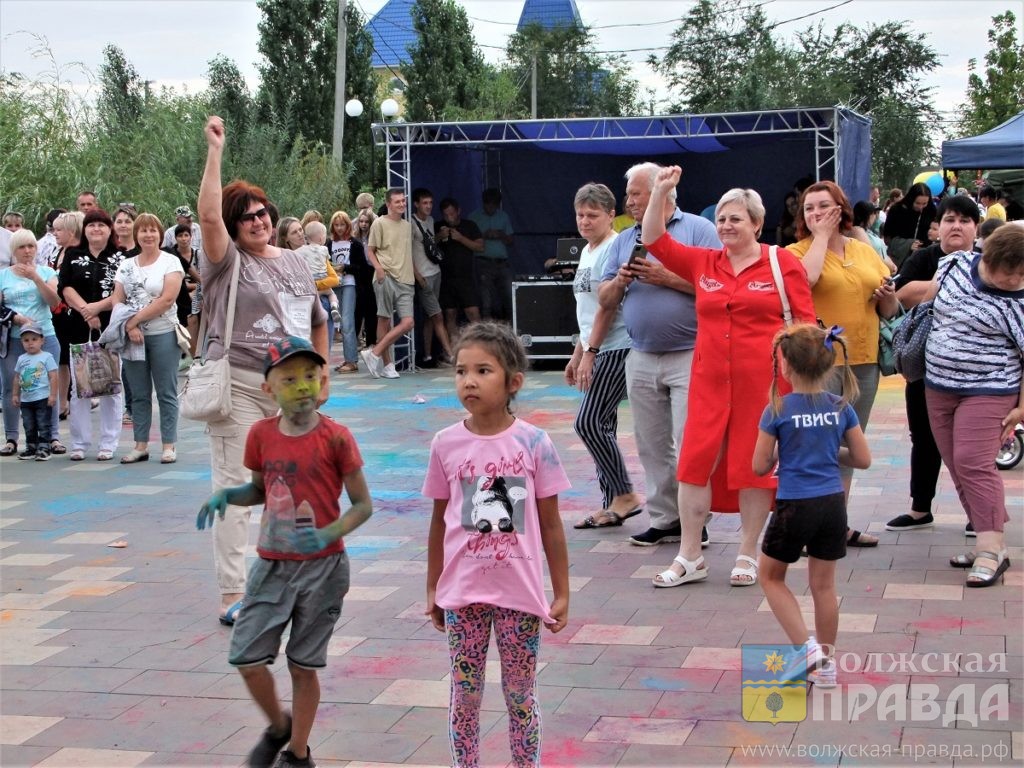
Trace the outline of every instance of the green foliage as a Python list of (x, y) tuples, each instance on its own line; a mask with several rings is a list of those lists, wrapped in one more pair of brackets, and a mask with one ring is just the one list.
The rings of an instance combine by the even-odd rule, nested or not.
[(674, 108), (696, 112), (737, 111), (846, 104), (872, 117), (873, 175), (884, 186), (903, 186), (909, 173), (925, 160), (935, 115), (930, 89), (921, 86), (921, 77), (938, 66), (938, 57), (922, 35), (909, 32), (906, 22), (889, 22), (861, 27), (846, 23), (827, 33), (822, 23), (797, 32), (794, 45), (779, 39), (760, 8), (734, 0), (699, 0), (673, 34), (671, 47), (663, 58), (650, 60), (680, 98)]
[(1018, 42), (1016, 18), (1010, 10), (992, 17), (992, 28), (988, 31), (989, 49), (985, 56), (985, 68), (980, 74), (977, 70), (977, 59), (971, 59), (968, 64), (969, 72), (966, 103), (961, 108), (960, 130), (966, 135), (974, 135), (990, 130), (1014, 116), (1024, 107), (1024, 44)]
[(453, 0), (419, 0), (412, 8), (412, 22), (418, 36), (418, 43), (409, 51), (410, 63), (401, 67), (407, 86), (405, 93), (405, 113), (408, 120), (416, 122), (451, 120), (456, 112), (473, 109), (477, 101), (483, 68), (483, 60), (475, 41), (465, 10)]
[[(372, 36), (366, 26), (364, 17), (352, 1), (346, 4), (345, 17), (347, 34), (346, 53), (345, 99), (358, 98), (366, 106), (376, 89), (376, 80), (372, 67), (373, 41)], [(372, 146), (371, 137), (364, 111), (363, 122), (346, 119), (343, 143), (343, 161), (349, 171), (349, 179), (366, 183), (370, 177), (372, 162)]]
[(275, 119), (291, 137), (304, 136), (329, 145), (332, 139), (337, 31), (337, 0), (257, 0), (263, 16), (258, 26), (260, 37), (257, 47), (265, 62), (260, 66), (261, 82), (258, 97), (261, 121)]
[(107, 45), (103, 51), (103, 62), (100, 67), (101, 92), (97, 104), (98, 119), (108, 133), (130, 132), (142, 117), (144, 101), (143, 91), (145, 86), (134, 67), (125, 57), (121, 49), (113, 45)]
[[(31, 229), (41, 233), (44, 214), (52, 207), (73, 208), (79, 190), (94, 189), (101, 205), (109, 210), (121, 202), (130, 202), (170, 223), (174, 208), (184, 203), (194, 206), (206, 154), (203, 128), (207, 115), (216, 110), (228, 117), (228, 140), (223, 179), (246, 178), (263, 186), (284, 214), (300, 213), (312, 207), (331, 212), (350, 204), (344, 169), (334, 162), (324, 145), (291, 137), (283, 126), (273, 121), (262, 123), (251, 119), (252, 101), (234, 63), (224, 58), (211, 61), (211, 88), (201, 95), (179, 94), (169, 88), (128, 103), (140, 109), (137, 119), (106, 122), (124, 106), (115, 99), (98, 101), (94, 107), (68, 84), (45, 44), (41, 42), (38, 55), (51, 59), (52, 71), (33, 81), (16, 73), (0, 72), (0, 206), (23, 213)], [(121, 74), (135, 72), (129, 62), (112, 54), (105, 63), (117, 62)], [(130, 84), (123, 92), (132, 93), (131, 76), (109, 81)], [(102, 81), (107, 96), (119, 93)]]
[(567, 26), (546, 29), (537, 24), (532, 24), (510, 36), (507, 48), (507, 71), (514, 81), (522, 84), (517, 93), (517, 111), (525, 117), (531, 114), (533, 63), (536, 59), (537, 91), (537, 118), (547, 118), (633, 115), (640, 113), (637, 82), (629, 75), (628, 63), (624, 56), (604, 56), (596, 51), (591, 30), (587, 27)]

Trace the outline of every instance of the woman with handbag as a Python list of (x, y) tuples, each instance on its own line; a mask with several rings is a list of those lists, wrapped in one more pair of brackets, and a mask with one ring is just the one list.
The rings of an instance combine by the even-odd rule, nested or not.
[[(59, 273), (58, 293), (71, 310), (68, 323), (70, 341), (75, 344), (84, 343), (98, 336), (108, 323), (113, 304), (111, 298), (115, 275), (123, 255), (118, 247), (111, 217), (103, 209), (93, 208), (83, 218), (85, 243), (82, 247), (69, 249), (65, 255)], [(99, 398), (100, 434), (97, 461), (111, 461), (118, 445), (123, 411), (123, 398), (119, 381), (114, 393)], [(78, 397), (78, 387), (73, 385), (70, 403), (71, 461), (82, 461), (92, 441), (91, 405), (89, 397)]]
[(341, 281), (340, 285), (334, 288), (340, 305), (343, 363), (335, 368), (335, 372), (345, 374), (358, 372), (358, 353), (356, 323), (356, 310), (357, 274), (362, 274), (368, 271), (368, 265), (362, 243), (353, 238), (353, 225), (347, 213), (343, 211), (337, 211), (330, 218), (330, 231), (331, 237), (328, 245), (335, 270)]
[[(833, 181), (821, 181), (812, 185), (803, 193), (795, 224), (799, 240), (787, 249), (801, 259), (806, 270), (816, 313), (826, 327), (838, 326), (844, 329), (845, 353), (859, 387), (859, 396), (852, 403), (862, 429), (866, 431), (880, 376), (878, 361), (880, 318), (893, 318), (900, 310), (888, 269), (871, 246), (843, 234), (853, 225), (853, 210), (847, 197)], [(877, 537), (851, 529), (846, 545), (856, 547), (877, 546)], [(843, 465), (839, 471), (848, 496), (854, 470)], [(834, 377), (829, 388), (836, 394), (842, 394), (840, 377)], [(844, 365), (844, 352), (836, 355), (836, 366)]]
[(729, 583), (740, 588), (757, 582), (757, 543), (772, 504), (776, 478), (754, 474), (752, 464), (760, 417), (766, 405), (773, 374), (771, 351), (774, 336), (786, 321), (815, 322), (814, 310), (804, 268), (790, 252), (758, 243), (766, 215), (759, 194), (749, 189), (728, 190), (716, 206), (716, 229), (723, 246), (721, 250), (683, 246), (666, 233), (663, 213), (669, 192), (678, 184), (682, 169), (675, 166), (659, 170), (643, 222), (642, 243), (667, 268), (694, 286), (698, 327), (688, 400), (688, 414), (678, 460), (679, 508), (682, 531), (679, 555), (654, 581), (655, 587), (670, 587), (707, 578), (708, 571), (701, 553), (701, 531), (708, 511), (740, 511), (741, 535), (736, 562)]
[[(56, 360), (60, 355), (59, 343), (53, 327), (51, 309), (58, 304), (56, 272), (47, 265), (36, 265), (37, 242), (31, 230), (22, 229), (13, 233), (10, 242), (12, 264), (0, 271), (0, 317), (8, 317), (6, 355), (0, 360), (3, 388), (3, 418), (5, 441), (0, 450), (0, 456), (14, 456), (17, 452), (20, 418), (20, 410), (13, 400), (16, 363), (24, 351), (20, 340), (21, 328), (30, 324), (38, 326), (43, 336), (43, 351), (49, 352)], [(54, 445), (58, 445), (59, 414), (56, 404), (52, 409), (52, 420), (50, 432), (54, 439), (48, 449), (53, 454)]]
[(994, 462), (1001, 446), (1024, 416), (1024, 228), (1019, 221), (1002, 227), (986, 240), (983, 254), (953, 254), (938, 266), (942, 279), (934, 284), (925, 299), (933, 298), (931, 310), (932, 320), (925, 347), (925, 383), (928, 414), (936, 444), (977, 537), (974, 550), (951, 558), (950, 565), (969, 569), (966, 587), (988, 587), (999, 581), (1010, 564), (1006, 550), (1004, 526), (1008, 519), (1004, 482)]
[(161, 463), (175, 463), (178, 414), (177, 374), (181, 355), (177, 333), (177, 301), (184, 274), (180, 261), (176, 256), (160, 250), (163, 234), (160, 220), (152, 214), (143, 213), (134, 221), (133, 234), (140, 250), (137, 256), (125, 259), (117, 269), (112, 297), (113, 305), (125, 304), (134, 312), (124, 325), (129, 342), (145, 347), (144, 359), (138, 360), (123, 357), (122, 372), (130, 387), (135, 447), (120, 459), (123, 465), (149, 460), (148, 443), (152, 417), (152, 396), (154, 389), (159, 405), (162, 448)]
[(932, 222), (936, 217), (936, 207), (932, 201), (930, 189), (924, 183), (918, 183), (911, 186), (904, 197), (890, 207), (882, 230), (890, 259), (899, 267), (912, 252), (929, 244), (927, 233)]
[[(208, 152), (197, 205), (203, 240), (201, 262), (204, 290), (203, 322), (207, 338), (199, 340), (205, 360), (226, 361), (230, 410), (225, 417), (210, 419), (207, 430), (210, 440), (212, 483), (214, 491), (244, 484), (251, 479), (243, 461), (245, 441), (251, 425), (278, 412), (280, 406), (262, 389), (264, 360), (267, 344), (290, 334), (311, 340), (319, 355), (328, 358), (327, 318), (306, 262), (293, 251), (269, 245), (268, 241), (273, 230), (265, 191), (244, 181), (235, 181), (221, 189), (221, 168), (226, 129), (220, 117), (211, 116), (204, 127)], [(249, 508), (229, 505), (223, 518), (215, 521), (213, 528), (215, 569), (221, 598), (220, 621), (232, 625), (240, 612), (246, 577), (245, 553), (248, 542)], [(327, 384), (320, 393), (320, 403), (328, 398)]]
[[(71, 383), (70, 360), (71, 332), (71, 310), (62, 299), (52, 311), (52, 320), (56, 336), (60, 346), (60, 357), (58, 361), (59, 399), (59, 419), (64, 420), (68, 418), (70, 410), (69, 402)], [(55, 219), (53, 226), (53, 235), (58, 247), (49, 257), (47, 264), (59, 274), (64, 258), (69, 249), (81, 247), (84, 214), (78, 211), (63, 213)]]

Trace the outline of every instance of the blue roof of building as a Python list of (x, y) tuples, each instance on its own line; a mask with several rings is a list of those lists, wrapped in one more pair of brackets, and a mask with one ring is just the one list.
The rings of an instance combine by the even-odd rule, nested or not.
[(582, 22), (575, 0), (526, 0), (517, 27), (518, 32), (530, 24), (538, 24), (545, 28), (553, 28), (565, 26), (583, 26)]
[(389, 0), (368, 23), (367, 27), (373, 39), (374, 45), (372, 64), (373, 68), (388, 67), (397, 68), (410, 61), (409, 50), (418, 43), (418, 37), (413, 27), (412, 10), (416, 0)]

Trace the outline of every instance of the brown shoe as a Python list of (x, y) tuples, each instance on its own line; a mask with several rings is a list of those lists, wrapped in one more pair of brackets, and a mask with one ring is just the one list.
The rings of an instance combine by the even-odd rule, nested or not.
[(358, 372), (358, 365), (353, 362), (346, 362), (338, 367), (337, 366), (335, 370), (339, 373), (345, 374)]

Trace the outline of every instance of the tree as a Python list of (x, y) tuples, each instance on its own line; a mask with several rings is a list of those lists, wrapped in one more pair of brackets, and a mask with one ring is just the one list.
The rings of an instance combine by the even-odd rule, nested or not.
[(135, 68), (126, 58), (121, 49), (114, 45), (107, 45), (103, 51), (103, 61), (100, 67), (100, 76), (101, 90), (97, 103), (97, 109), (100, 122), (108, 133), (120, 133), (133, 130), (139, 121), (143, 111), (145, 86)]
[(209, 84), (208, 97), (211, 113), (222, 117), (228, 129), (235, 135), (244, 135), (254, 117), (254, 102), (244, 78), (234, 61), (222, 55), (218, 55), (209, 61), (207, 76)]
[(405, 92), (406, 116), (410, 121), (436, 121), (450, 119), (454, 111), (471, 109), (476, 102), (483, 64), (483, 60), (475, 41), (465, 10), (453, 0), (418, 0), (412, 7), (412, 22), (418, 36), (418, 43), (409, 51), (410, 63), (401, 67), (408, 87)]
[(772, 692), (766, 699), (765, 704), (766, 708), (772, 712), (773, 718), (777, 718), (778, 712), (784, 707), (784, 701), (778, 692)]
[(670, 89), (683, 95), (681, 101), (673, 105), (672, 110), (697, 112), (718, 111), (738, 111), (777, 108), (791, 99), (790, 89), (794, 64), (791, 52), (776, 43), (770, 32), (771, 28), (760, 7), (741, 7), (736, 0), (726, 3), (700, 0), (689, 11), (681, 24), (672, 34), (672, 45), (660, 60), (652, 56), (648, 62), (668, 80)]
[(987, 131), (1006, 121), (1018, 113), (1024, 103), (1024, 44), (1018, 43), (1016, 18), (1010, 10), (992, 17), (992, 28), (988, 31), (989, 49), (985, 56), (985, 67), (983, 73), (977, 73), (977, 60), (972, 58), (968, 64), (969, 72), (966, 103), (961, 109), (960, 130), (968, 136)]
[(257, 0), (263, 16), (258, 26), (260, 37), (257, 47), (265, 62), (260, 66), (261, 84), (257, 100), (261, 122), (276, 122), (284, 127), (289, 137), (300, 136), (329, 144), (332, 138), (337, 26), (337, 0)]
[(922, 75), (938, 67), (938, 57), (922, 35), (910, 32), (905, 21), (860, 27), (845, 23), (828, 32), (821, 23), (796, 33), (795, 45), (780, 40), (759, 6), (740, 5), (739, 0), (716, 2), (699, 0), (673, 34), (673, 43), (663, 58), (650, 61), (668, 80), (671, 88), (681, 96), (677, 105), (695, 112), (731, 111), (848, 105), (873, 118), (873, 170), (876, 180), (888, 186), (902, 186), (913, 169), (925, 160), (935, 114), (930, 90), (921, 84)]
[(545, 28), (537, 24), (532, 24), (510, 36), (507, 47), (508, 69), (516, 82), (522, 83), (517, 99), (520, 112), (529, 115), (531, 108), (531, 83), (534, 61), (536, 61), (537, 118), (601, 116), (617, 116), (639, 113), (638, 85), (629, 73), (628, 64), (623, 56), (603, 56), (595, 50), (591, 29), (573, 25)]
[[(345, 9), (346, 35), (346, 69), (345, 100), (356, 98), (368, 105), (375, 96), (376, 82), (372, 67), (373, 39), (365, 24), (364, 17), (353, 2), (348, 2)], [(343, 161), (351, 171), (349, 177), (357, 183), (369, 183), (372, 160), (372, 148), (370, 130), (363, 124), (349, 122), (346, 126), (343, 141)]]

